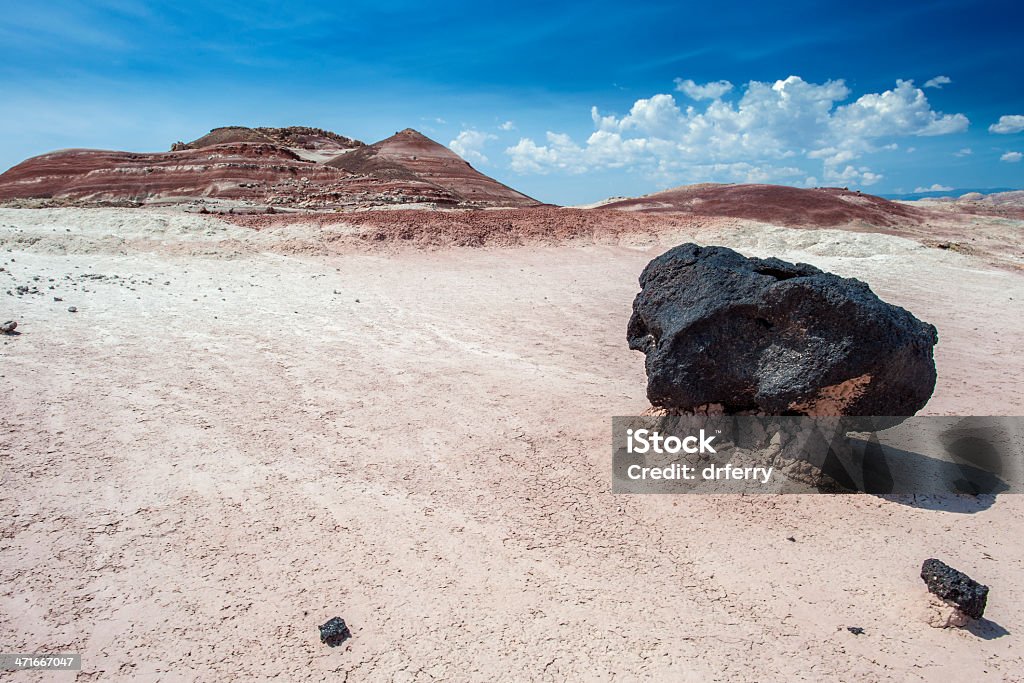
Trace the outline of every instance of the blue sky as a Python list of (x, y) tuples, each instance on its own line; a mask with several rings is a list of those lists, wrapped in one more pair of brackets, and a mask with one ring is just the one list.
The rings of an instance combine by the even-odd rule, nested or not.
[(405, 127), (414, 127), (465, 155), (477, 168), (542, 200), (567, 204), (703, 181), (852, 186), (880, 194), (936, 187), (1024, 187), (1024, 39), (1024, 9), (1019, 2), (786, 2), (523, 2), (496, 5), (476, 2), (137, 2), (133, 0), (30, 3), (4, 1), (0, 15), (0, 168), (49, 150), (70, 146), (158, 151), (222, 125), (316, 125), (372, 143)]

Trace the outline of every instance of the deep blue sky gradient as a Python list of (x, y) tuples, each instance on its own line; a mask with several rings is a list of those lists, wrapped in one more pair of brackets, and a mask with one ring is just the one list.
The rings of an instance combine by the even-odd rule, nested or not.
[[(1024, 164), (999, 161), (1007, 151), (1024, 151), (1024, 134), (992, 135), (987, 127), (1003, 115), (1024, 114), (1024, 9), (1019, 2), (702, 2), (471, 3), (465, 2), (161, 2), (60, 0), (35, 4), (5, 1), (0, 12), (0, 169), (41, 152), (69, 146), (162, 151), (177, 139), (192, 139), (219, 125), (318, 125), (371, 143), (405, 127), (415, 127), (446, 145), (466, 128), (494, 135), (482, 150), (489, 159), (476, 167), (541, 199), (561, 203), (592, 201), (611, 194), (636, 194), (656, 190), (660, 182), (631, 167), (583, 173), (518, 174), (510, 168), (506, 149), (524, 136), (542, 142), (547, 131), (568, 133), (581, 144), (594, 129), (589, 107), (622, 116), (637, 99), (668, 92), (687, 104), (673, 89), (676, 76), (702, 82), (726, 79), (740, 87), (751, 80), (772, 82), (794, 74), (813, 84), (843, 78), (855, 97), (892, 88), (899, 77), (920, 84), (937, 75), (950, 76), (952, 84), (925, 90), (933, 110), (965, 114), (971, 121), (968, 131), (899, 142), (917, 147), (916, 153), (878, 153), (870, 165), (885, 176), (870, 192), (908, 191), (935, 183), (956, 187), (1024, 186)], [(514, 121), (514, 130), (499, 130), (503, 121)], [(954, 151), (971, 148), (970, 156), (955, 156)]]

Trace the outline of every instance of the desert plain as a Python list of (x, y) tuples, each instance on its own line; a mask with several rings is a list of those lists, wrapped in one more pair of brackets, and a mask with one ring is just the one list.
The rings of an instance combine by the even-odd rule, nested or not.
[[(634, 496), (611, 494), (610, 418), (647, 409), (643, 356), (626, 348), (625, 331), (640, 272), (649, 259), (682, 242), (725, 245), (752, 256), (777, 256), (866, 281), (878, 295), (938, 327), (938, 385), (923, 415), (1021, 415), (1024, 410), (1021, 221), (1012, 218), (938, 219), (921, 235), (896, 229), (789, 227), (739, 218), (610, 211), (566, 234), (506, 225), (500, 239), (461, 240), (429, 227), (445, 213), (390, 212), (380, 225), (363, 216), (223, 216), (154, 208), (0, 208), (0, 318), (18, 320), (18, 335), (0, 336), (0, 520), (0, 641), (7, 651), (80, 652), (82, 672), (18, 672), (5, 680), (333, 680), (1024, 681), (1024, 503), (1018, 495), (947, 497), (850, 495)], [(928, 556), (941, 558), (991, 587), (987, 618), (964, 629), (932, 628), (919, 566)], [(320, 644), (317, 627), (335, 615), (345, 618), (353, 637), (335, 649)]]

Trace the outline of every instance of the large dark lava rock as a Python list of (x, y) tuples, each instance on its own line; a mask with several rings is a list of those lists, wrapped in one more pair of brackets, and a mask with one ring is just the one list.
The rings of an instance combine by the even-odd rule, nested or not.
[(726, 414), (910, 416), (923, 407), (932, 393), (936, 379), (933, 354), (938, 332), (903, 309), (880, 300), (863, 281), (838, 277), (806, 264), (792, 264), (776, 259), (748, 258), (728, 248), (683, 244), (652, 260), (640, 275), (641, 291), (635, 299), (627, 333), (630, 348), (645, 352), (649, 399), (654, 406), (674, 411), (707, 411), (709, 406)]

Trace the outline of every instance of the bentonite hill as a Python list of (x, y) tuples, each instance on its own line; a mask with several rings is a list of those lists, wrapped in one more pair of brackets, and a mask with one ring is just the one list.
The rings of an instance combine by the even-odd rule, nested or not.
[(679, 187), (636, 198), (622, 199), (605, 204), (605, 208), (651, 212), (681, 212), (747, 218), (769, 222), (782, 222), (796, 226), (829, 226), (857, 221), (880, 227), (919, 222), (924, 214), (916, 208), (857, 191), (832, 187), (809, 189), (760, 184), (725, 185), (709, 183)]
[(309, 127), (253, 128), (234, 126), (219, 128), (190, 143), (175, 143), (170, 152), (148, 153), (79, 149), (61, 150), (31, 158), (0, 175), (0, 200), (41, 199), (64, 202), (136, 204), (179, 203), (190, 200), (219, 200), (245, 207), (285, 207), (323, 210), (413, 204), (470, 208), (535, 206), (540, 203), (480, 173), (455, 153), (410, 128), (369, 146), (334, 133)]

